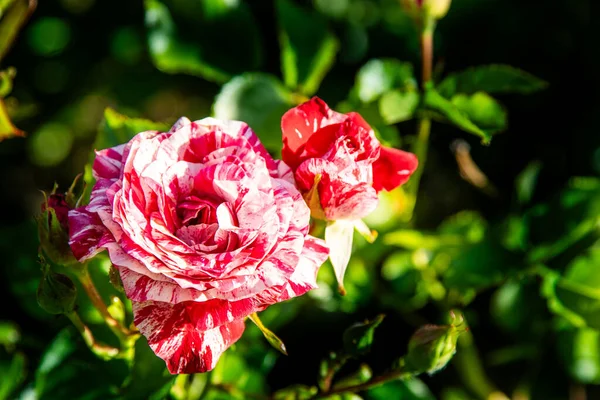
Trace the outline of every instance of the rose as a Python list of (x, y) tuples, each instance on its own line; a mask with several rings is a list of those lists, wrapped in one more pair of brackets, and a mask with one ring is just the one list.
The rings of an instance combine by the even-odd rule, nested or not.
[(325, 102), (316, 97), (288, 111), (282, 118), (283, 146), (282, 158), (293, 169), (298, 187), (304, 194), (315, 217), (328, 220), (359, 219), (373, 211), (378, 203), (378, 192), (384, 189), (391, 190), (406, 182), (417, 167), (418, 162), (413, 154), (392, 148), (381, 146), (370, 127), (358, 113), (341, 114), (330, 109)]
[(212, 369), (223, 351), (240, 338), (244, 328), (244, 318), (273, 304), (302, 294), (316, 286), (316, 272), (327, 256), (327, 250), (322, 241), (308, 235), (309, 210), (294, 186), (291, 171), (284, 163), (272, 159), (254, 134), (245, 123), (234, 121), (225, 122), (209, 118), (194, 123), (182, 117), (168, 133), (143, 132), (134, 137), (129, 143), (97, 152), (93, 168), (96, 180), (89, 205), (69, 212), (72, 251), (80, 261), (87, 260), (106, 247), (113, 264), (118, 267), (126, 294), (133, 301), (134, 321), (154, 352), (166, 361), (170, 373), (195, 373)]

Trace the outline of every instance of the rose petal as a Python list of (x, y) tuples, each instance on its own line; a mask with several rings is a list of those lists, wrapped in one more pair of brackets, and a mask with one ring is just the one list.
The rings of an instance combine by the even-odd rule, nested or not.
[(393, 148), (382, 146), (379, 157), (373, 165), (373, 186), (375, 190), (380, 191), (384, 189), (390, 191), (403, 184), (407, 181), (418, 166), (418, 162), (417, 158), (414, 154)]
[[(222, 353), (240, 338), (245, 328), (243, 318), (217, 325), (213, 328), (203, 330), (198, 328), (198, 323), (209, 317), (213, 317), (217, 314), (201, 314), (202, 303), (187, 302), (174, 305), (158, 302), (150, 302), (140, 303), (134, 302), (133, 307), (135, 324), (143, 335), (148, 339), (148, 343), (157, 356), (165, 360), (168, 370), (173, 374), (186, 374), (206, 372), (213, 369)], [(227, 315), (223, 315), (224, 319), (228, 320)], [(204, 320), (204, 325), (212, 325), (207, 324)]]

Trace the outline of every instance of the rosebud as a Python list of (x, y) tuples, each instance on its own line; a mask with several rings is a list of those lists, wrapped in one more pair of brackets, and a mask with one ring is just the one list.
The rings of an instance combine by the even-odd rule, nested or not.
[(421, 373), (425, 372), (432, 374), (444, 367), (450, 360), (456, 351), (457, 340), (460, 334), (467, 331), (462, 315), (457, 319), (453, 313), (451, 313), (453, 320), (451, 325), (426, 325), (421, 327), (414, 333), (409, 342), (408, 347), (408, 353), (404, 359), (405, 365), (408, 370), (414, 373)]
[(43, 258), (41, 258), (43, 272), (43, 276), (39, 284), (37, 291), (37, 300), (40, 307), (50, 314), (66, 314), (74, 311), (77, 292), (75, 285), (66, 275), (61, 274), (51, 271)]
[(64, 194), (58, 193), (56, 184), (53, 190), (49, 195), (44, 194), (44, 201), (41, 205), (41, 214), (36, 218), (38, 223), (38, 232), (41, 248), (46, 256), (53, 262), (57, 264), (64, 265), (71, 264), (76, 262), (69, 245), (68, 222), (68, 211), (76, 206), (76, 200), (73, 191), (79, 177), (77, 177), (68, 192)]
[(451, 4), (451, 0), (400, 0), (402, 6), (406, 12), (415, 18), (422, 20), (433, 18), (434, 20), (438, 20), (444, 17), (447, 13)]

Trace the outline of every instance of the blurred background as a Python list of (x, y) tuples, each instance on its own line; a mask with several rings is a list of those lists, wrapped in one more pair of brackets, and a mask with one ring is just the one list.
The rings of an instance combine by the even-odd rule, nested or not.
[[(507, 127), (485, 147), (480, 140), (449, 125), (434, 122), (428, 156), (412, 225), (393, 238), (366, 248), (360, 240), (348, 274), (348, 297), (337, 296), (330, 266), (324, 266), (320, 278), (323, 288), (291, 305), (278, 306), (265, 319), (286, 343), (290, 357), (278, 357), (266, 348), (257, 348), (271, 358), (256, 361), (257, 355), (244, 360), (250, 366), (260, 361), (263, 384), (274, 390), (296, 383), (314, 384), (320, 359), (341, 346), (341, 333), (351, 323), (386, 312), (369, 361), (374, 369), (384, 369), (394, 356), (403, 355), (409, 335), (423, 322), (444, 322), (435, 302), (456, 290), (465, 309), (487, 378), (506, 394), (527, 393), (531, 399), (600, 399), (600, 391), (586, 384), (600, 384), (600, 335), (587, 316), (579, 325), (553, 308), (551, 295), (543, 292), (545, 279), (530, 277), (515, 280), (504, 269), (497, 280), (493, 267), (498, 243), (521, 240), (502, 261), (517, 268), (530, 253), (533, 231), (564, 237), (585, 218), (595, 225), (599, 190), (575, 188), (592, 205), (561, 222), (554, 219), (564, 215), (559, 196), (575, 177), (600, 175), (599, 86), (600, 53), (596, 42), (598, 22), (592, 19), (592, 0), (453, 0), (449, 14), (439, 22), (434, 39), (436, 77), (482, 64), (508, 64), (528, 72), (549, 83), (546, 88), (529, 95), (501, 94), (496, 98), (507, 112)], [(230, 77), (259, 70), (281, 80), (280, 8), (272, 0), (146, 1), (58, 0), (40, 3), (0, 65), (0, 70), (12, 66), (17, 70), (11, 94), (4, 100), (13, 123), (27, 135), (0, 142), (0, 202), (2, 207), (0, 289), (0, 377), (17, 367), (18, 384), (4, 398), (22, 398), (24, 388), (35, 388), (46, 348), (69, 321), (45, 313), (37, 306), (35, 293), (41, 273), (36, 258), (38, 242), (34, 218), (42, 200), (41, 190), (50, 191), (56, 181), (66, 191), (75, 176), (83, 171), (107, 106), (124, 115), (172, 124), (181, 115), (197, 120), (215, 113), (214, 100)], [(323, 27), (339, 43), (331, 68), (315, 93), (333, 107), (348, 101), (360, 68), (373, 59), (391, 58), (414, 64), (415, 72), (420, 68), (418, 40), (412, 22), (395, 0), (300, 0), (291, 2), (316, 23), (303, 25), (307, 41)], [(447, 399), (478, 398), (476, 377), (464, 375), (468, 367), (450, 367), (431, 377), (423, 377), (416, 388), (396, 387), (388, 394), (373, 394), (366, 398)], [(443, 230), (458, 235), (503, 236), (484, 245), (482, 252), (463, 257), (467, 250), (428, 245), (423, 236), (411, 243), (405, 236), (417, 232), (439, 241)], [(472, 159), (496, 190), (491, 194), (462, 179), (456, 157), (456, 138), (466, 142)], [(484, 284), (474, 283), (470, 293), (452, 280), (463, 270), (447, 275), (432, 263), (443, 255), (450, 266), (455, 258), (484, 275)], [(573, 246), (549, 267), (564, 274), (571, 262), (596, 244), (596, 232), (590, 231), (568, 243)], [(417, 128), (414, 119), (394, 123), (389, 142), (407, 148)], [(526, 204), (519, 203), (519, 179), (526, 168), (535, 171), (534, 185)], [(381, 211), (370, 220), (382, 237), (402, 227), (381, 216)], [(397, 206), (402, 197), (396, 193), (382, 200), (383, 214)], [(77, 377), (72, 373), (53, 378), (67, 385)], [(256, 129), (269, 146), (272, 131)], [(586, 304), (586, 310), (597, 318), (600, 306)], [(23, 355), (23, 366), (11, 364), (16, 353)], [(83, 355), (83, 368), (99, 362)], [(524, 222), (540, 217), (539, 225), (523, 227)], [(225, 10), (236, 10), (235, 18), (221, 18)], [(104, 398), (89, 396), (83, 390), (73, 398)], [(39, 398), (61, 398), (57, 391)], [(518, 227), (511, 231), (504, 225), (514, 221)], [(427, 262), (419, 267), (424, 250)], [(364, 115), (375, 126), (380, 122)]]

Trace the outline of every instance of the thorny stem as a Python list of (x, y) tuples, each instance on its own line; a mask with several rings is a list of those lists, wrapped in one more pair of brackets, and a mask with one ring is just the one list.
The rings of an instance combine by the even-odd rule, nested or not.
[(114, 357), (119, 353), (119, 349), (101, 343), (97, 343), (91, 331), (83, 322), (79, 316), (75, 311), (70, 312), (66, 314), (66, 315), (81, 334), (87, 346), (91, 349), (93, 353), (100, 357), (104, 359), (110, 359)]
[(411, 378), (412, 374), (403, 370), (402, 368), (399, 368), (379, 376), (375, 377), (368, 381), (364, 383), (352, 386), (340, 388), (335, 388), (326, 392), (317, 394), (319, 397), (324, 396), (329, 396), (335, 394), (353, 392), (351, 393), (356, 393), (370, 389), (377, 386), (381, 385), (390, 381), (401, 379), (406, 379)]
[(78, 278), (90, 300), (94, 306), (99, 312), (107, 325), (111, 330), (119, 339), (122, 343), (126, 343), (128, 341), (128, 337), (138, 332), (131, 331), (122, 325), (111, 316), (104, 301), (98, 292), (91, 278), (87, 265), (84, 264), (77, 275)]

